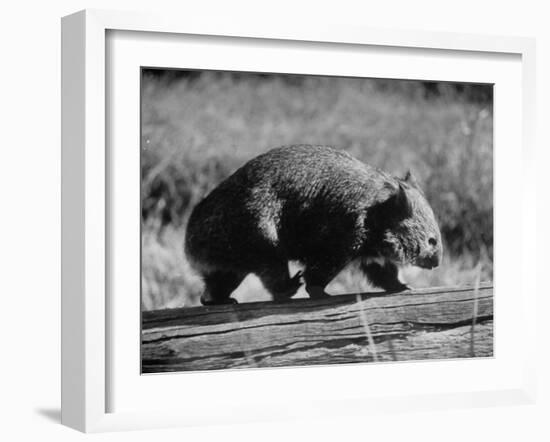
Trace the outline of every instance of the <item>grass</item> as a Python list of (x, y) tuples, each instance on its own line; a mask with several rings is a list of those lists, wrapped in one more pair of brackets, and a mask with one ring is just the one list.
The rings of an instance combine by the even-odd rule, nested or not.
[[(415, 287), (472, 283), (476, 280), (476, 266), (482, 262), (482, 281), (492, 280), (493, 214), (493, 184), (492, 110), (490, 89), (484, 87), (485, 98), (480, 100), (465, 90), (438, 83), (436, 93), (427, 94), (427, 90), (420, 82), (317, 77), (306, 77), (205, 72), (200, 74), (173, 76), (144, 74), (142, 94), (142, 304), (144, 309), (153, 309), (196, 305), (202, 290), (202, 281), (189, 267), (183, 252), (186, 221), (194, 205), (222, 180), (253, 156), (277, 146), (296, 143), (325, 144), (345, 149), (360, 159), (396, 175), (404, 175), (410, 168), (420, 181), (439, 221), (444, 241), (445, 253), (443, 265), (432, 271), (409, 268), (403, 269), (402, 278)], [(344, 270), (327, 288), (328, 293), (350, 293), (369, 290), (369, 285), (355, 268)], [(251, 274), (234, 293), (239, 301), (270, 299), (258, 279)], [(302, 287), (297, 296), (305, 296)]]

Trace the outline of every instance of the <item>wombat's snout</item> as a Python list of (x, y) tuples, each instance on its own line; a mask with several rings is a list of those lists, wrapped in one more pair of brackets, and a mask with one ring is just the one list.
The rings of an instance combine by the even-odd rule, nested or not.
[(428, 239), (428, 245), (426, 249), (416, 260), (415, 264), (420, 267), (428, 269), (432, 269), (437, 267), (440, 265), (442, 256), (442, 249), (441, 245), (437, 239), (433, 237)]
[(435, 254), (425, 257), (420, 257), (417, 261), (417, 265), (423, 268), (430, 269), (437, 268), (440, 264), (441, 259), (439, 253), (435, 253)]

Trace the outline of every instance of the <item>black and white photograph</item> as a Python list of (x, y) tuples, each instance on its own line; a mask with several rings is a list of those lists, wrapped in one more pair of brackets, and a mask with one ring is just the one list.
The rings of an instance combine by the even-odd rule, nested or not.
[(493, 85), (453, 82), (154, 68), (141, 68), (141, 370), (143, 374), (172, 372), (493, 357)]
[(434, 0), (378, 2), (258, 1), (145, 2), (122, 0), (76, 2), (24, 0), (4, 3), (3, 37), (2, 249), (3, 349), (1, 440), (75, 442), (92, 438), (107, 442), (182, 442), (384, 441), (465, 442), (470, 440), (548, 442), (550, 409), (549, 298), (546, 283), (550, 244), (548, 190), (550, 91), (550, 28), (544, 2), (462, 1), (451, 9)]

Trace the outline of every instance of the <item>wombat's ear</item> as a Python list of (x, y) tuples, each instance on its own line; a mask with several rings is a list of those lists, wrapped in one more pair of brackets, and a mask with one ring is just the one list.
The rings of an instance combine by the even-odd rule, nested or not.
[(397, 192), (393, 198), (395, 199), (394, 204), (396, 212), (403, 218), (409, 217), (412, 211), (412, 207), (411, 202), (406, 189), (404, 185), (400, 181)]
[(408, 170), (405, 176), (401, 181), (411, 186), (412, 187), (419, 189), (420, 188), (417, 180), (410, 170)]
[(400, 181), (398, 183), (397, 189), (392, 186), (393, 188), (389, 196), (378, 204), (371, 208), (369, 220), (375, 224), (386, 226), (391, 223), (400, 221), (411, 216), (412, 211), (412, 207), (409, 195), (407, 193), (406, 185)]

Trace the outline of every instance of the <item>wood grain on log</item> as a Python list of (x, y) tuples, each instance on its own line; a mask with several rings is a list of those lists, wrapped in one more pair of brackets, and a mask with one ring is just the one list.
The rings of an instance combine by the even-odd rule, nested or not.
[[(142, 316), (142, 373), (237, 368), (272, 367), (380, 361), (488, 357), (493, 355), (493, 287), (483, 284), (478, 290), (468, 287), (413, 290), (394, 294), (374, 293), (355, 295), (338, 295), (318, 300), (298, 299), (285, 303), (263, 302), (221, 306), (197, 307), (144, 312)], [(477, 303), (477, 316), (473, 321), (474, 307)]]

